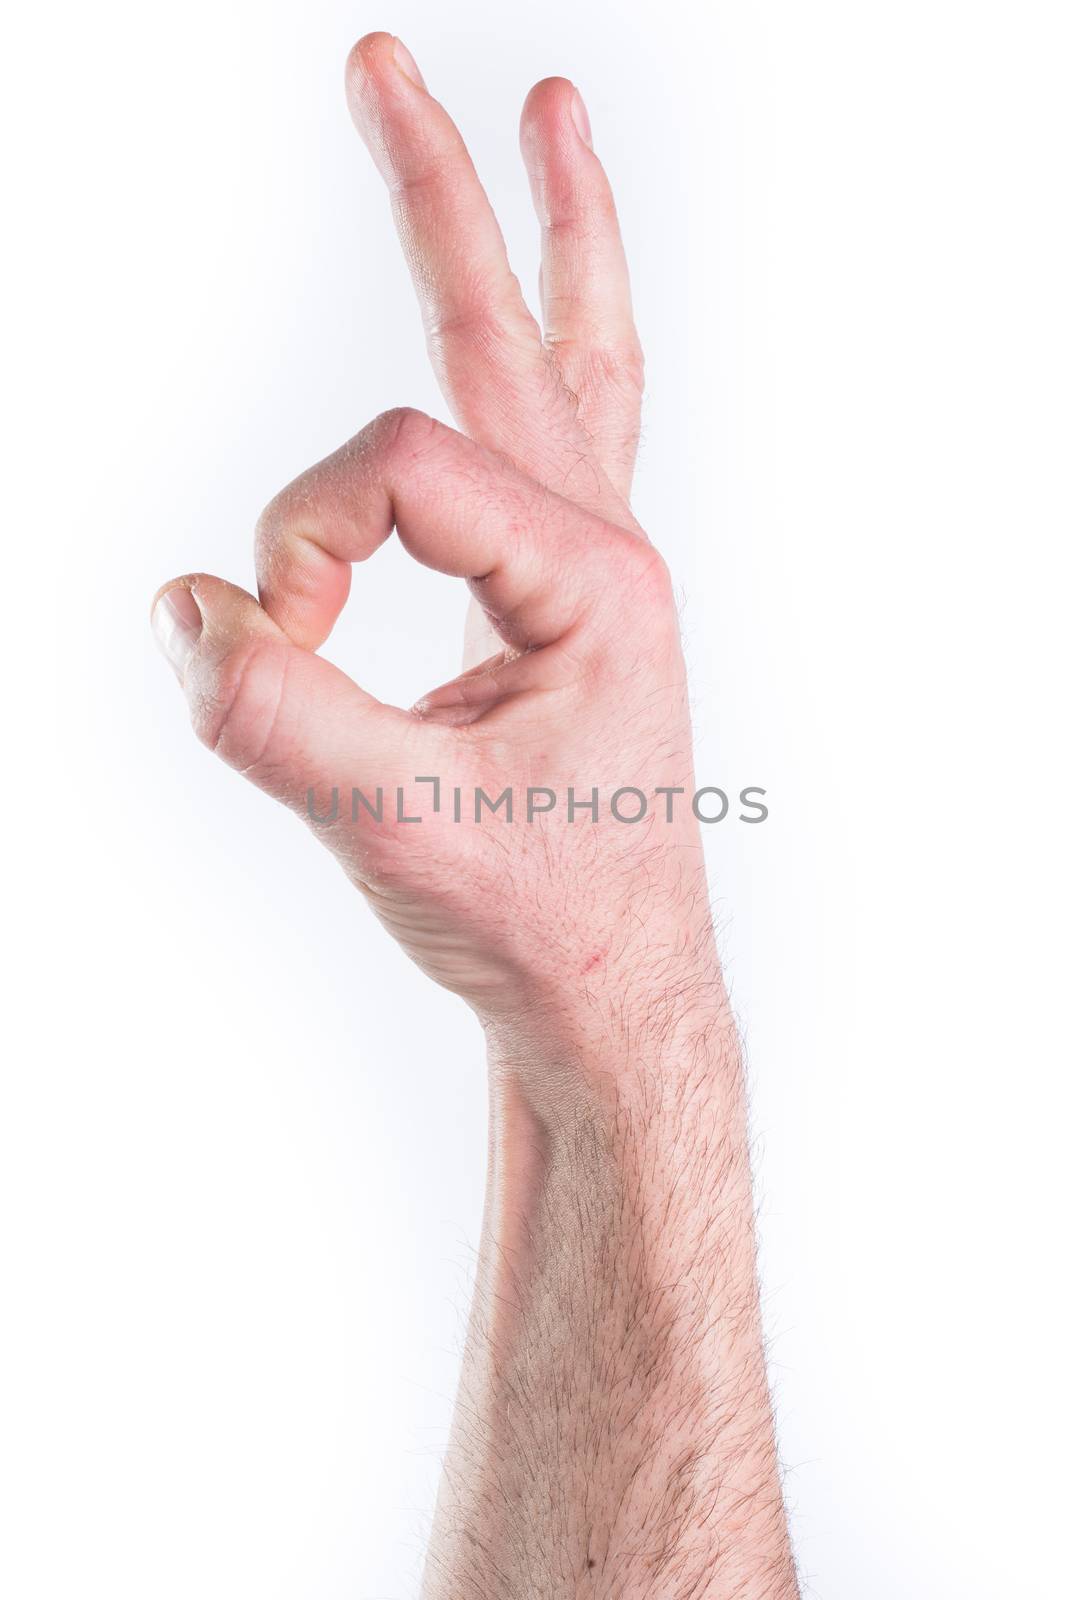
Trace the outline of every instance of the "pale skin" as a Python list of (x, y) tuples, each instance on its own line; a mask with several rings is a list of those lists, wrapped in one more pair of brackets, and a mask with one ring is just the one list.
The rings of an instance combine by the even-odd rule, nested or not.
[[(386, 927), (425, 971), (471, 1004), (486, 1033), (492, 1115), (485, 1225), (457, 1409), (425, 1568), (423, 1600), (786, 1600), (797, 1593), (779, 1480), (761, 1334), (740, 1052), (714, 946), (698, 823), (687, 807), (624, 826), (579, 812), (455, 823), (445, 808), (412, 828), (341, 809), (335, 821), (314, 826)], [(578, 92), (563, 78), (538, 83), (523, 106), (520, 141), (543, 234), (541, 325), (523, 303), (498, 227), (458, 132), (400, 42), (381, 32), (362, 39), (348, 58), (347, 89), (354, 120), (387, 184), (439, 381), (461, 433), (412, 410), (386, 413), (279, 494), (256, 528), (258, 597), (203, 573), (174, 580), (157, 595), (152, 618), (202, 739), (253, 782), (306, 816), (308, 792), (390, 789), (424, 773), (493, 796), (531, 784), (588, 795), (592, 782), (694, 790), (686, 682), (670, 576), (627, 504), (639, 430), (642, 366), (615, 209)], [(394, 529), (415, 559), (467, 581), (473, 596), (463, 674), (406, 710), (379, 703), (318, 654), (348, 595), (352, 563), (369, 557)]]

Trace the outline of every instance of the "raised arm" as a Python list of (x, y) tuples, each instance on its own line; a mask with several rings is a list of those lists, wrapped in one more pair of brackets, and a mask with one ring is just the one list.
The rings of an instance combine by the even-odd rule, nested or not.
[[(521, 140), (544, 233), (543, 335), (519, 296), (496, 224), (458, 134), (399, 42), (379, 33), (360, 42), (349, 61), (350, 104), (390, 188), (440, 381), (466, 437), (412, 410), (387, 413), (284, 491), (261, 517), (256, 544), (259, 599), (200, 573), (166, 585), (153, 608), (157, 632), (185, 690), (197, 732), (221, 756), (306, 818), (416, 962), (473, 1006), (487, 1034), (492, 1118), (485, 1228), (461, 1389), (426, 1572), (425, 1600), (766, 1600), (796, 1596), (777, 1469), (760, 1329), (741, 1063), (709, 921), (682, 652), (668, 573), (626, 506), (637, 432), (641, 364), (612, 199), (576, 91), (560, 79), (537, 86), (524, 109)], [(476, 610), (467, 671), (408, 710), (380, 704), (316, 654), (346, 598), (351, 564), (368, 558), (393, 529), (415, 559), (468, 581)]]

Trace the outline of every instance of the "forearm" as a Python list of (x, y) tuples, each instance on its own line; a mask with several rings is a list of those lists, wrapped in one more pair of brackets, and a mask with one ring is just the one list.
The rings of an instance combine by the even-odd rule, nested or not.
[(490, 1174), (480, 1265), (457, 1411), (427, 1569), (426, 1599), (549, 1600), (572, 1594), (616, 1600), (784, 1599), (797, 1594), (781, 1499), (760, 1328), (744, 1103), (737, 1039), (727, 1008), (714, 995), (691, 997), (668, 1017), (646, 1004), (636, 1026), (573, 1029), (549, 1046), (521, 1026), (490, 1032), (492, 1101)]
[[(160, 591), (152, 616), (202, 739), (241, 773), (303, 814), (413, 960), (483, 1015), (491, 1048), (492, 1144), (484, 1239), (457, 1413), (423, 1591), (429, 1600), (788, 1600), (797, 1593), (784, 1523), (762, 1349), (740, 1057), (708, 930), (699, 805), (694, 775), (686, 674), (671, 576), (628, 505), (640, 420), (642, 365), (616, 211), (580, 94), (566, 79), (544, 79), (525, 102), (520, 139), (543, 232), (543, 330), (522, 300), (496, 222), (458, 132), (399, 39), (372, 33), (349, 56), (349, 105), (388, 184), (439, 375), (463, 434), (407, 407), (384, 413), (275, 497), (256, 525), (258, 598), (205, 574), (189, 574)], [(419, 563), (467, 582), (486, 626), (463, 674), (430, 690), (409, 711), (378, 701), (319, 655), (349, 591), (351, 563), (367, 560), (393, 532)], [(432, 785), (418, 817), (402, 814), (404, 785)]]

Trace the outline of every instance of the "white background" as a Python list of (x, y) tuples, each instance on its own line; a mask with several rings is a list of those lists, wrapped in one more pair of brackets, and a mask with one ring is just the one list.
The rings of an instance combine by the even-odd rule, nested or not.
[[(703, 781), (770, 789), (768, 825), (708, 830), (708, 854), (725, 956), (749, 1051), (770, 1349), (796, 1543), (809, 1594), (825, 1600), (996, 1600), (1058, 1591), (1063, 1329), (1054, 1308), (1064, 1052), (1063, 682), (1066, 378), (1066, 25), (1063, 4), (972, 0), (729, 0), (708, 4), (402, 0), (374, 12), (360, 4), (189, 0), (179, 8), (107, 1), (23, 7), (2, 51), (7, 193), (3, 607), (10, 990), (0, 1132), (0, 1589), (13, 1600), (401, 1600), (412, 1597), (456, 1371), (483, 1177), (484, 1089), (480, 1039), (467, 1012), (408, 965), (305, 831), (198, 747), (146, 626), (149, 597), (164, 578), (201, 567), (251, 585), (251, 525), (273, 491), (388, 405), (411, 403), (441, 414), (383, 192), (346, 116), (340, 76), (348, 45), (373, 26), (400, 33), (467, 134), (528, 285), (538, 244), (515, 140), (524, 91), (549, 72), (578, 82), (620, 199), (650, 377), (637, 510), (674, 565), (684, 606)], [(376, 692), (406, 704), (454, 670), (465, 595), (389, 547), (362, 570), (330, 653)]]

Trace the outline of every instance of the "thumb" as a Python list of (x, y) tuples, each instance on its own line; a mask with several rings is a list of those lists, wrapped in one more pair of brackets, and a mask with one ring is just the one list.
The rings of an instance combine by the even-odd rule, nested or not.
[(292, 643), (250, 594), (217, 578), (197, 573), (174, 580), (158, 592), (152, 607), (153, 630), (186, 695), (194, 730), (205, 744), (261, 788), (304, 814), (309, 790), (328, 791), (332, 786), (387, 781), (416, 730), (415, 718), (376, 700), (330, 663)]

